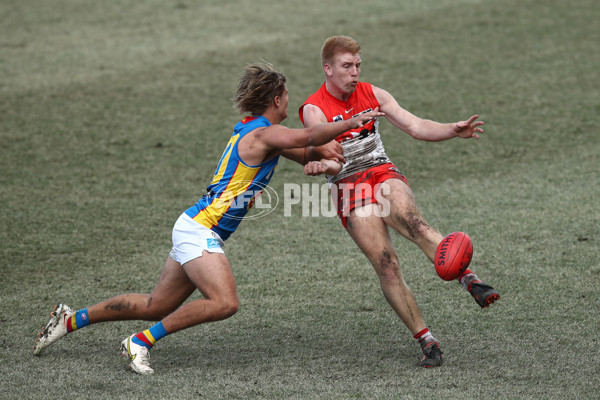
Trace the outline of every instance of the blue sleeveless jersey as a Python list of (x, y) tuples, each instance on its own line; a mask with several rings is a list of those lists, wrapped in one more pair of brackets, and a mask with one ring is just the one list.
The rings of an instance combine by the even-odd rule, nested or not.
[(225, 241), (236, 229), (253, 204), (255, 197), (260, 195), (265, 186), (269, 183), (279, 159), (279, 156), (259, 165), (251, 166), (244, 163), (241, 159), (238, 152), (238, 145), (241, 139), (248, 133), (260, 127), (267, 127), (272, 124), (265, 117), (259, 116), (253, 116), (242, 119), (235, 127), (231, 138), (217, 166), (212, 183), (207, 187), (207, 192), (196, 204), (185, 211), (186, 214), (199, 223), (217, 233)]

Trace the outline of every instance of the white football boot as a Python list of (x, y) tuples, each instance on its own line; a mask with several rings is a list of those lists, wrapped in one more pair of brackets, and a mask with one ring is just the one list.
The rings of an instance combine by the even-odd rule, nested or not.
[(51, 319), (39, 334), (34, 345), (34, 355), (38, 355), (42, 353), (43, 350), (59, 339), (63, 337), (68, 333), (67, 328), (67, 320), (76, 312), (65, 304), (60, 304), (55, 307), (51, 314)]
[(120, 349), (121, 353), (129, 358), (130, 362), (129, 367), (135, 372), (142, 375), (153, 374), (154, 370), (150, 366), (150, 358), (149, 349), (143, 346), (138, 345), (131, 340), (135, 335), (135, 334), (128, 337), (121, 342)]

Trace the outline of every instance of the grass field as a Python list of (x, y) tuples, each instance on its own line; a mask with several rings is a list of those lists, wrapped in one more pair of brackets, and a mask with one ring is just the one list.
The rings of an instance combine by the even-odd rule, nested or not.
[[(116, 0), (110, 2), (7, 0), (0, 2), (0, 274), (0, 398), (70, 398), (362, 399), (599, 399), (600, 240), (600, 116), (600, 4), (595, 0), (513, 0), (329, 1), (271, 1), (173, 2)], [(273, 63), (288, 76), (291, 99), (287, 126), (300, 127), (296, 109), (323, 81), (318, 52), (326, 36), (347, 33), (363, 45), (363, 79), (389, 90), (405, 108), (422, 117), (450, 123), (479, 112), (487, 130), (481, 141), (418, 142), (381, 122), (387, 153), (406, 174), (427, 220), (444, 233), (467, 231), (475, 243), (474, 270), (501, 291), (502, 301), (483, 312), (456, 283), (442, 282), (418, 248), (396, 236), (406, 280), (415, 294), (425, 318), (445, 350), (445, 366), (434, 370), (418, 369), (419, 348), (383, 298), (374, 272), (335, 218), (302, 217), (297, 209), (287, 218), (280, 207), (266, 217), (244, 222), (225, 247), (236, 276), (241, 302), (239, 314), (223, 322), (196, 327), (163, 339), (152, 352), (153, 377), (135, 376), (118, 353), (119, 341), (149, 324), (138, 321), (98, 324), (70, 335), (38, 358), (31, 355), (35, 336), (58, 301), (79, 309), (124, 291), (151, 291), (170, 248), (171, 227), (178, 215), (202, 194), (238, 117), (230, 102), (243, 66), (263, 59)], [(281, 196), (285, 184), (323, 182), (318, 178), (303, 177), (300, 166), (283, 159), (271, 184)]]

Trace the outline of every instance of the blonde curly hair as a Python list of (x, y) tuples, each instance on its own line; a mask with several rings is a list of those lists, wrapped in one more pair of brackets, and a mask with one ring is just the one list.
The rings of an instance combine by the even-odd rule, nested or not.
[(259, 63), (246, 66), (244, 69), (244, 73), (240, 79), (237, 91), (235, 95), (232, 99), (234, 106), (240, 113), (244, 113), (248, 112), (254, 115), (260, 115), (264, 113), (276, 96), (282, 96), (285, 90), (287, 80), (286, 76), (279, 72), (270, 63)]

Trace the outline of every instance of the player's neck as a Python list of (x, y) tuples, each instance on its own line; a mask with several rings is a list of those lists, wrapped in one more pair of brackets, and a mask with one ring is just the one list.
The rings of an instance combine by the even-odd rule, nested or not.
[(265, 112), (261, 115), (265, 118), (268, 119), (271, 124), (276, 125), (274, 124), (279, 124), (285, 119), (281, 114), (281, 112), (277, 110), (274, 106), (269, 106)]
[(352, 94), (352, 92), (349, 93), (338, 87), (328, 81), (325, 82), (326, 89), (329, 93), (330, 94), (337, 99), (344, 102), (348, 102)]

